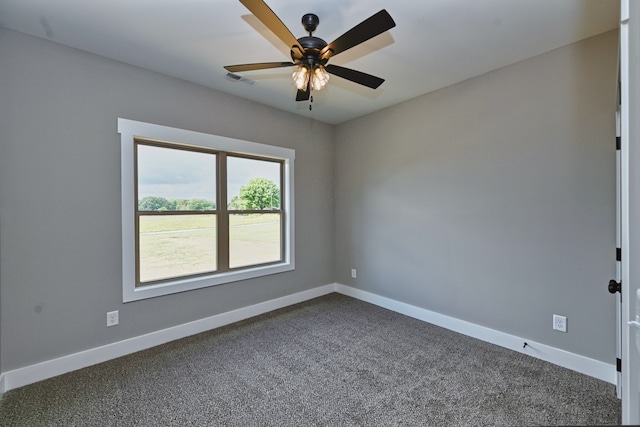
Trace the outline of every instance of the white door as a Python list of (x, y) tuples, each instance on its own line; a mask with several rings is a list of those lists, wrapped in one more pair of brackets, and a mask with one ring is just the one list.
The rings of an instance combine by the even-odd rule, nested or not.
[(621, 234), (622, 260), (621, 264), (622, 298), (622, 418), (623, 424), (640, 424), (640, 0), (621, 0), (620, 51), (620, 61), (621, 103), (620, 108), (621, 142)]

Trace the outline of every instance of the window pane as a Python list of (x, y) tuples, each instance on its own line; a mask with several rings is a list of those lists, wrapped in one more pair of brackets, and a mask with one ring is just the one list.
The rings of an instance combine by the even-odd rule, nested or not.
[(175, 277), (215, 271), (217, 267), (216, 214), (206, 214), (204, 215), (141, 215), (139, 219), (139, 267), (141, 283)]
[(157, 211), (214, 210), (216, 197), (216, 154), (137, 144), (137, 171), (138, 211)]
[(228, 206), (229, 210), (264, 210), (279, 209), (281, 204), (280, 197), (281, 192), (280, 185), (280, 179), (281, 163), (268, 161), (227, 156), (227, 180)]
[(281, 215), (277, 213), (269, 213), (267, 214), (230, 214), (229, 219), (229, 236), (230, 241), (229, 268), (235, 268), (245, 266), (279, 261), (282, 259), (281, 250)]

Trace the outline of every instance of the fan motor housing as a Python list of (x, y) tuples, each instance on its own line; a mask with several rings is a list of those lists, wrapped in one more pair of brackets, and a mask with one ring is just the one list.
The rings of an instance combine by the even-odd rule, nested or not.
[(328, 59), (322, 59), (319, 52), (327, 46), (327, 42), (320, 38), (312, 36), (306, 36), (298, 39), (298, 42), (303, 49), (302, 53), (292, 50), (291, 52), (291, 56), (294, 62), (301, 62), (311, 66), (318, 65), (325, 65)]
[(320, 38), (313, 36), (306, 36), (298, 39), (298, 41), (305, 50), (310, 49), (314, 49), (318, 50), (318, 52), (327, 46), (327, 42)]

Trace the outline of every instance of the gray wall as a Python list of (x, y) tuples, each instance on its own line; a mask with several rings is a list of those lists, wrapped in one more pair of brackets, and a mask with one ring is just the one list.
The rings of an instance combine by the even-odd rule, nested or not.
[[(0, 261), (0, 378), (1, 380), (3, 370), (2, 369), (2, 362), (3, 348), (2, 344), (3, 340), (2, 335), (3, 337), (2, 328), (3, 330), (2, 311), (2, 296), (3, 292), (2, 287), (2, 265)], [(2, 381), (0, 381), (0, 396), (2, 395), (4, 387), (3, 386)], [(0, 137), (0, 159), (2, 156), (2, 140)], [(2, 218), (0, 215), (0, 240), (1, 242)], [(1, 246), (0, 244), (0, 260), (1, 258)], [(2, 192), (0, 183), (0, 185), (0, 195)]]
[[(489, 73), (336, 127), (336, 280), (380, 295), (610, 363), (615, 359), (615, 304), (605, 285), (615, 275), (615, 176), (614, 125), (617, 49), (617, 33), (613, 31)], [(568, 334), (551, 331), (553, 313), (568, 316)], [(350, 279), (351, 267), (358, 269), (357, 280)]]
[[(614, 31), (525, 61), (336, 127), (318, 123), (181, 81), (0, 28), (0, 370), (5, 371), (176, 325), (336, 281), (465, 320), (611, 363), (614, 356), (615, 306), (605, 287), (614, 272), (615, 154), (612, 148), (617, 39)], [(119, 136), (116, 131), (117, 116), (296, 149), (296, 271), (285, 274), (130, 303), (121, 304), (120, 179)], [(569, 334), (551, 331), (551, 314), (568, 315)], [(105, 312), (120, 309), (120, 326), (106, 329)], [(358, 280), (350, 280), (349, 269), (358, 268)]]
[[(333, 282), (333, 127), (289, 114), (202, 87), (0, 28), (0, 228), (2, 372), (206, 317)], [(120, 196), (120, 141), (117, 129), (117, 117), (133, 119), (296, 149), (296, 271), (122, 305), (121, 284)], [(106, 311), (120, 310), (120, 326), (106, 329)]]

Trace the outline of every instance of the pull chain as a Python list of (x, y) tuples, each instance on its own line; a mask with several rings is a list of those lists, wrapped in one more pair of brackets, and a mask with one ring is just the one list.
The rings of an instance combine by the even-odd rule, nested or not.
[(313, 71), (313, 67), (309, 74), (308, 85), (310, 96), (309, 112), (310, 111), (312, 111), (313, 96), (311, 95), (312, 91), (311, 78), (312, 80)]

